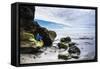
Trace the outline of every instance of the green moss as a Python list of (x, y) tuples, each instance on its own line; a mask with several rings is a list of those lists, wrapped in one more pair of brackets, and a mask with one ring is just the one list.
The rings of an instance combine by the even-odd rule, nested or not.
[(69, 37), (64, 37), (66, 38), (62, 38), (61, 37), (60, 42), (64, 42), (67, 43), (71, 42), (71, 38)]
[(58, 59), (62, 59), (66, 60), (70, 59), (70, 55), (65, 55), (59, 54), (58, 57)]
[(34, 35), (30, 33), (25, 32), (21, 32), (20, 35), (20, 39), (23, 41), (31, 41), (28, 39), (33, 38), (34, 38)]
[(68, 47), (68, 46), (62, 43), (58, 43), (58, 47), (60, 48), (67, 49)]

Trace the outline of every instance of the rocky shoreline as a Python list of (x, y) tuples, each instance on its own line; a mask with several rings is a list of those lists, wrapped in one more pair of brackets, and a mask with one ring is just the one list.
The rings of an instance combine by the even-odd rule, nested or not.
[[(48, 53), (44, 53), (44, 52), (48, 50), (49, 49), (51, 50), (49, 51), (52, 52), (53, 50), (53, 53), (57, 53), (55, 58), (59, 58), (57, 59), (61, 60), (59, 59), (66, 60), (73, 58), (78, 59), (80, 55), (81, 51), (80, 50), (77, 46), (77, 43), (71, 41), (73, 40), (68, 36), (66, 34), (66, 37), (61, 37), (60, 40), (55, 47), (53, 47), (53, 41), (54, 43), (56, 36), (57, 38), (57, 34), (54, 30), (50, 30), (44, 27), (41, 27), (38, 23), (38, 22), (34, 20), (34, 16), (35, 8), (33, 7), (23, 6), (25, 7), (20, 7), (21, 11), (20, 9), (20, 54), (32, 54), (36, 57), (32, 59), (38, 58), (35, 56), (40, 56), (38, 55), (43, 54), (48, 55)], [(59, 54), (59, 51), (63, 51), (61, 52)], [(52, 48), (54, 49), (50, 49), (50, 48)], [(48, 59), (50, 58), (49, 56)]]

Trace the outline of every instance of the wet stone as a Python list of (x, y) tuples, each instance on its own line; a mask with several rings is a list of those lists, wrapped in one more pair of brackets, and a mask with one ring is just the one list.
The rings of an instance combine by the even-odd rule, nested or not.
[(71, 59), (70, 55), (68, 54), (59, 54), (58, 57), (58, 59), (61, 59), (66, 60)]
[(63, 42), (67, 43), (71, 42), (71, 38), (69, 37), (64, 37), (66, 38), (61, 38), (60, 42)]
[(69, 48), (68, 52), (71, 54), (75, 54), (80, 55), (81, 51), (80, 50), (77, 46), (73, 46)]
[(69, 45), (69, 47), (74, 46), (77, 44), (74, 42), (70, 42)]
[(58, 48), (61, 49), (62, 48), (63, 49), (67, 49), (68, 47), (68, 46), (62, 43), (58, 43)]

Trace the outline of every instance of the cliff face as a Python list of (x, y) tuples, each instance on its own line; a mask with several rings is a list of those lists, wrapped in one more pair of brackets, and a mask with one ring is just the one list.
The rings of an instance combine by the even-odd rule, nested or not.
[[(23, 52), (27, 52), (28, 50), (29, 49), (40, 47), (47, 47), (52, 45), (53, 41), (54, 40), (56, 36), (56, 32), (55, 31), (51, 31), (45, 28), (40, 26), (37, 22), (38, 21), (34, 21), (34, 17), (35, 7), (33, 6), (34, 7), (27, 6), (23, 6), (25, 7), (21, 6), (20, 9), (20, 39), (21, 45), (20, 45), (22, 53), (24, 49), (25, 51)], [(30, 46), (32, 48), (29, 48)], [(25, 49), (26, 48), (28, 49)]]

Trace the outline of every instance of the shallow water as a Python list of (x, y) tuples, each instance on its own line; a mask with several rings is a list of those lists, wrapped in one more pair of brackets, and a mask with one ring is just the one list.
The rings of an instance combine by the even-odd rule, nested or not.
[[(89, 60), (94, 59), (95, 55), (95, 40), (94, 36), (90, 36), (93, 34), (82, 34), (76, 35), (74, 32), (74, 35), (72, 34), (73, 35), (69, 34), (72, 39), (72, 42), (76, 42), (77, 43), (77, 47), (81, 50), (80, 58), (78, 59), (73, 59), (73, 58), (68, 60), (58, 59), (58, 54), (61, 53), (61, 50), (58, 49), (54, 47), (47, 48), (45, 52), (44, 50), (44, 52), (39, 54), (40, 55), (28, 54), (20, 54), (20, 60), (21, 58), (20, 62), (21, 64), (30, 63), (37, 63), (48, 62), (52, 62), (67, 61), (72, 61), (85, 60)], [(59, 43), (60, 38), (65, 36), (65, 34), (60, 35), (62, 34), (59, 34), (59, 35), (55, 40), (53, 43), (53, 46), (57, 46), (58, 41)], [(86, 37), (90, 39), (79, 39), (82, 37), (84, 38), (84, 36), (88, 36)], [(67, 53), (67, 50), (66, 51)]]

